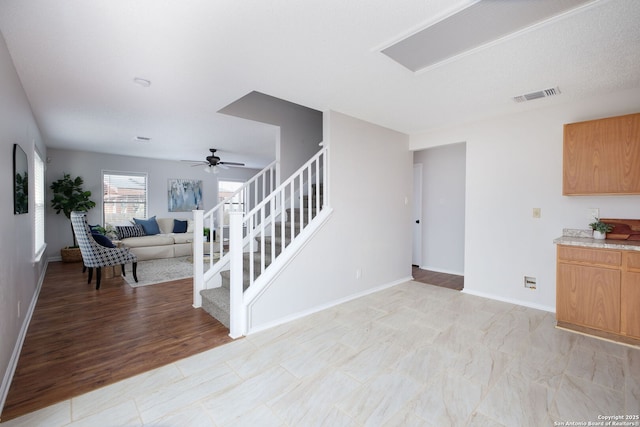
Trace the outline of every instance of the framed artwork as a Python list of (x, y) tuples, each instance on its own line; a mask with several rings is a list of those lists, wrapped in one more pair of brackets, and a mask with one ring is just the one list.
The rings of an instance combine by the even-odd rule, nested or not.
[(14, 144), (13, 151), (13, 176), (14, 210), (15, 215), (28, 213), (28, 166), (27, 155), (18, 144)]
[(168, 212), (189, 212), (193, 210), (202, 210), (202, 180), (184, 179), (169, 179), (168, 186)]

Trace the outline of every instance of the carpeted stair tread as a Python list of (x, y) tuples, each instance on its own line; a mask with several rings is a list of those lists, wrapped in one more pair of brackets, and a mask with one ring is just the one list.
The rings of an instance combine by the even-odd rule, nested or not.
[(200, 291), (202, 299), (202, 309), (215, 318), (228, 328), (230, 327), (230, 293), (228, 288), (221, 287), (217, 288), (207, 289)]

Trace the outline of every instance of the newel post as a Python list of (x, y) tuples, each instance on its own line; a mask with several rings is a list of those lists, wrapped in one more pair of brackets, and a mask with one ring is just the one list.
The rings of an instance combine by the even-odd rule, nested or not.
[(203, 257), (204, 211), (202, 210), (193, 210), (194, 220), (194, 227), (192, 247), (193, 273), (193, 307), (198, 308), (202, 306), (202, 299), (200, 291), (204, 289), (204, 278)]
[(235, 339), (240, 337), (246, 334), (245, 309), (243, 299), (243, 239), (242, 226), (244, 213), (239, 211), (230, 211), (229, 216), (230, 223), (229, 230), (230, 277), (230, 336)]

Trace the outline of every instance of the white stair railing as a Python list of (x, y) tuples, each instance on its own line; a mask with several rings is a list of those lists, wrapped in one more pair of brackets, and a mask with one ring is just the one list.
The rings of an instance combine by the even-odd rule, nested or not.
[(252, 294), (257, 295), (256, 287), (267, 285), (264, 280), (260, 285), (258, 281), (276, 259), (286, 253), (286, 250), (295, 240), (329, 204), (328, 179), (328, 148), (324, 147), (296, 172), (242, 217), (240, 213), (230, 213), (230, 262), (231, 266), (230, 285), (230, 336), (235, 338), (246, 334), (246, 308), (250, 302), (245, 296), (243, 267), (247, 264), (248, 276), (248, 287), (252, 289)]
[[(274, 161), (245, 183), (237, 190), (206, 213), (201, 210), (193, 211), (194, 217), (193, 262), (194, 267), (193, 286), (193, 307), (201, 307), (202, 303), (200, 291), (207, 288), (207, 284), (222, 270), (228, 266), (228, 248), (230, 228), (229, 219), (225, 217), (225, 207), (237, 207), (238, 200), (242, 200), (243, 211), (248, 211), (261, 202), (264, 197), (272, 192), (279, 181), (278, 172), (278, 163)], [(206, 243), (208, 245), (206, 249), (209, 255), (208, 266), (205, 272), (204, 252)], [(204, 234), (205, 227), (210, 230), (210, 240), (205, 243)], [(215, 230), (215, 241), (213, 237), (213, 230)]]

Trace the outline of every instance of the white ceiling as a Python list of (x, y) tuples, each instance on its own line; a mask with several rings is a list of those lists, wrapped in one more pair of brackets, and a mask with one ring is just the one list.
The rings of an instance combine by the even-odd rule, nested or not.
[[(640, 0), (600, 0), (538, 26), (421, 72), (412, 73), (379, 51), (478, 0), (299, 0), (1, 0), (0, 5), (0, 27), (44, 137), (47, 146), (168, 159), (203, 159), (211, 147), (219, 148), (223, 161), (238, 161), (261, 167), (273, 158), (276, 130), (270, 126), (216, 113), (220, 109), (254, 90), (322, 111), (331, 109), (410, 134), (443, 126), (551, 105), (622, 89), (640, 87)], [(558, 86), (562, 95), (518, 104), (511, 97)], [(151, 80), (149, 89), (132, 83), (135, 76)], [(149, 143), (133, 142), (137, 135), (153, 138)]]

